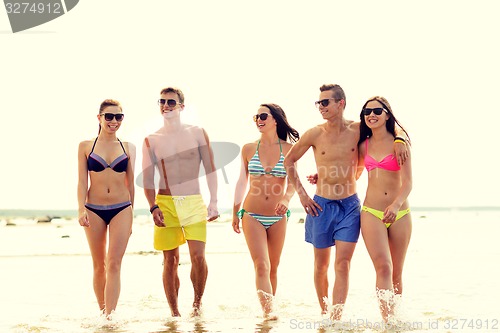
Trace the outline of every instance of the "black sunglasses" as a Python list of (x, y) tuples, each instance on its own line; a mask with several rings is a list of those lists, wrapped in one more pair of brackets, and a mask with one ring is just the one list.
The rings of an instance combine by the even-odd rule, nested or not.
[(120, 113), (116, 114), (110, 113), (103, 113), (104, 117), (106, 121), (112, 121), (114, 117), (115, 120), (119, 122), (123, 120), (124, 116), (124, 114)]
[[(172, 99), (159, 99), (158, 102), (159, 105), (162, 106), (166, 104), (169, 106), (167, 107), (174, 107), (176, 106), (178, 102), (176, 100)], [(179, 104), (181, 104), (180, 102)]]
[(257, 122), (259, 118), (264, 121), (268, 118), (269, 114), (267, 113), (259, 113), (261, 114), (254, 115), (253, 118), (254, 121)]
[(388, 112), (383, 108), (364, 108), (362, 111), (363, 115), (366, 116), (370, 115), (372, 112), (376, 115), (378, 116), (382, 114), (384, 112)]
[(330, 98), (321, 100), (315, 102), (315, 106), (318, 107), (319, 107), (320, 104), (324, 107), (328, 106), (330, 102), (330, 100), (335, 100), (337, 102), (338, 100), (334, 98)]

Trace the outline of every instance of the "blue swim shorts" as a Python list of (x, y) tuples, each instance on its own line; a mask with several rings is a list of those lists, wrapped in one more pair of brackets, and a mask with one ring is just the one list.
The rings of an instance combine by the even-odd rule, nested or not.
[(316, 248), (327, 248), (335, 245), (335, 240), (350, 242), (357, 242), (360, 232), (360, 201), (356, 193), (344, 199), (336, 200), (328, 199), (315, 195), (313, 200), (320, 205), (323, 210), (318, 212), (318, 216), (307, 215), (305, 225), (305, 241), (311, 243)]

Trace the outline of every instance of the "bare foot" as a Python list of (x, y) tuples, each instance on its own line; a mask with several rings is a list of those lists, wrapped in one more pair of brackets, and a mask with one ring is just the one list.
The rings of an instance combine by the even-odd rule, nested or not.
[(272, 313), (264, 313), (264, 320), (267, 321), (277, 321), (278, 319), (278, 315), (274, 313), (270, 312)]
[(194, 301), (192, 310), (191, 315), (191, 317), (197, 317), (201, 316), (202, 312), (201, 307), (201, 303), (197, 303), (195, 302)]

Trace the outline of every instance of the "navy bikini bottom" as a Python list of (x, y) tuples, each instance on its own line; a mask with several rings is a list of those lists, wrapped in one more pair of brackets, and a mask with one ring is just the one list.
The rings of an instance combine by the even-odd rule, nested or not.
[(109, 205), (102, 205), (88, 204), (90, 203), (85, 204), (85, 207), (96, 214), (108, 225), (113, 218), (120, 212), (127, 207), (131, 206), (131, 201)]

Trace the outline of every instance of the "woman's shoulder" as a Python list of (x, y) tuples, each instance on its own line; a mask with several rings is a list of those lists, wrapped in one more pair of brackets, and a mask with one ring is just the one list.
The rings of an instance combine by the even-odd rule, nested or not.
[(123, 141), (121, 141), (125, 149), (128, 153), (135, 153), (136, 149), (135, 145), (131, 142)]
[(283, 142), (282, 140), (282, 146), (284, 154), (286, 155), (286, 154), (293, 146), (293, 144), (289, 142)]
[(252, 142), (244, 144), (241, 150), (243, 154), (244, 153), (251, 152), (253, 151), (254, 153), (257, 147), (258, 141), (254, 141), (256, 142)]
[(87, 139), (89, 140), (84, 140), (79, 143), (79, 147), (80, 149), (84, 148), (91, 147), (94, 142), (95, 139)]

